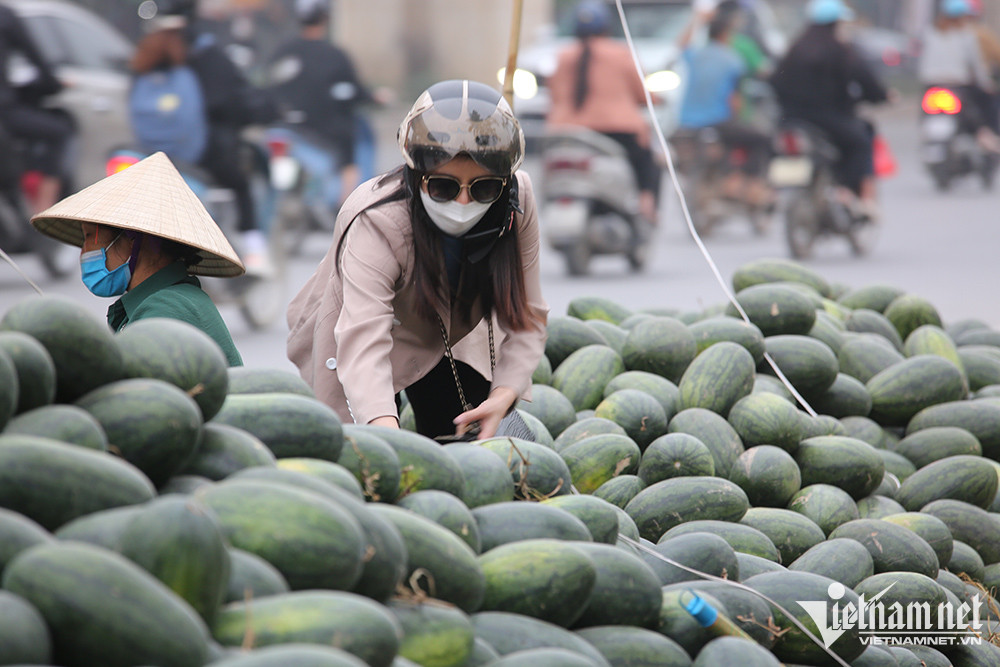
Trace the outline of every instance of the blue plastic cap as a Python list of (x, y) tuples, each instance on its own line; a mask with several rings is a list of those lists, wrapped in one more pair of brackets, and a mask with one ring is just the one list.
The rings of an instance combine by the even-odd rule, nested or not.
[(702, 627), (708, 627), (714, 624), (718, 616), (718, 612), (706, 601), (692, 592), (692, 599), (686, 603), (685, 608), (696, 620)]
[(968, 0), (944, 0), (941, 9), (942, 13), (946, 16), (955, 18), (958, 17), (969, 16), (973, 14), (973, 8), (971, 4)]

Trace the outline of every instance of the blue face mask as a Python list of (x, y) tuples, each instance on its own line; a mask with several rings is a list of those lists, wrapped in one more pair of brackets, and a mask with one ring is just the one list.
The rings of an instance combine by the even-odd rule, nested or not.
[(81, 264), (82, 280), (86, 287), (95, 295), (101, 297), (112, 297), (124, 294), (131, 278), (131, 272), (128, 260), (114, 270), (109, 270), (106, 265), (106, 251), (121, 237), (121, 233), (105, 248), (86, 252), (81, 255)]

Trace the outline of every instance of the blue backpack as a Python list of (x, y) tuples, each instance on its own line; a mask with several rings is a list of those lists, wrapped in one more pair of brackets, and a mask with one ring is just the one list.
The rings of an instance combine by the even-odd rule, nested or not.
[(135, 137), (143, 149), (151, 152), (162, 151), (172, 159), (195, 164), (201, 159), (207, 143), (209, 129), (203, 94), (197, 77), (191, 68), (183, 65), (164, 70), (156, 70), (137, 76), (130, 91), (129, 108), (130, 119)]

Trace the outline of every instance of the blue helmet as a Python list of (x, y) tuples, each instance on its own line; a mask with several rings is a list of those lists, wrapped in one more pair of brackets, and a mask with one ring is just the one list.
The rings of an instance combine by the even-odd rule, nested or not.
[(610, 13), (606, 5), (602, 2), (588, 0), (578, 5), (575, 14), (575, 35), (581, 38), (603, 34), (607, 31), (610, 23)]
[(941, 10), (942, 14), (948, 17), (955, 18), (967, 16), (971, 16), (974, 12), (971, 3), (967, 0), (944, 0), (941, 6)]
[(807, 10), (809, 21), (815, 24), (829, 24), (841, 21), (849, 21), (853, 19), (855, 15), (853, 11), (841, 0), (811, 0)]

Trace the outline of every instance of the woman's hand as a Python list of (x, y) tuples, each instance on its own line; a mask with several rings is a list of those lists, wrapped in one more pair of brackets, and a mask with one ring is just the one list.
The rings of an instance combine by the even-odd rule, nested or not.
[(494, 436), (501, 420), (517, 400), (518, 396), (514, 390), (508, 387), (497, 387), (492, 391), (487, 399), (471, 410), (462, 413), (455, 418), (454, 422), (458, 427), (458, 434), (463, 433), (473, 422), (479, 422), (480, 426), (479, 439), (486, 439)]
[(382, 416), (374, 419), (369, 422), (369, 425), (383, 426), (389, 428), (398, 429), (400, 428), (399, 423), (397, 418), (393, 416)]

